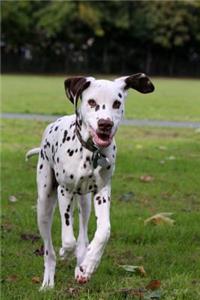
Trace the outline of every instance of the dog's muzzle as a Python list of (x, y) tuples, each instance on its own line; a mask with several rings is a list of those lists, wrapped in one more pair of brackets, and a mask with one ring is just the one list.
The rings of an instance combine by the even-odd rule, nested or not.
[(99, 147), (103, 147), (101, 148), (107, 147), (111, 144), (113, 136), (112, 131), (112, 130), (114, 123), (109, 119), (100, 119), (97, 124), (98, 126), (96, 130), (95, 131), (92, 127), (91, 130), (91, 134), (94, 144), (98, 146)]

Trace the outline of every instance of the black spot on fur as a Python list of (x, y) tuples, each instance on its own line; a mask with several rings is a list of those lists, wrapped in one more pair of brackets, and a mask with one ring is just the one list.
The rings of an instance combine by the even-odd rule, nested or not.
[(72, 138), (69, 137), (68, 136), (66, 140), (68, 141)]
[(44, 184), (44, 188), (48, 187), (46, 186), (48, 185)]
[(110, 166), (111, 165), (107, 166), (107, 170), (108, 170), (112, 167)]
[(85, 163), (84, 163), (83, 167), (86, 168), (87, 167)]
[(71, 211), (70, 210), (70, 203), (67, 208), (67, 212)]
[(101, 205), (101, 200), (99, 200), (98, 203), (98, 205)]
[(122, 98), (122, 94), (120, 93), (118, 93), (118, 95), (121, 99)]
[(41, 164), (39, 168), (40, 169), (44, 168), (43, 167), (43, 164)]
[(48, 250), (46, 250), (46, 256), (48, 256)]
[(106, 108), (105, 104), (103, 104), (102, 109), (105, 109)]
[(68, 213), (64, 213), (66, 214), (64, 215), (66, 219), (69, 219), (70, 215)]
[(113, 147), (113, 150), (117, 149), (116, 148), (115, 144)]
[(50, 144), (47, 140), (47, 146), (50, 147)]
[(100, 195), (99, 197), (98, 195), (96, 198), (97, 201), (101, 199)]
[(58, 171), (56, 174), (56, 177), (58, 177), (59, 173), (58, 175)]
[(74, 151), (72, 149), (69, 153), (69, 156), (73, 156)]
[(59, 127), (60, 126), (56, 126), (54, 130), (55, 131), (57, 131)]
[(76, 139), (75, 138), (75, 135), (73, 135), (72, 140)]
[(106, 200), (103, 196), (103, 203), (106, 203)]
[(86, 158), (86, 161), (90, 162), (90, 157), (88, 155)]
[(64, 133), (62, 141), (62, 143), (64, 143), (66, 139), (68, 132), (69, 131), (65, 130)]
[(89, 188), (90, 191), (92, 189), (92, 185), (90, 185)]
[(77, 154), (78, 150), (78, 149), (76, 149), (75, 151)]
[(45, 159), (44, 154), (42, 149), (41, 148), (40, 154), (42, 159)]
[(81, 146), (80, 148), (80, 152), (82, 152), (83, 148)]
[(54, 153), (54, 145), (52, 145), (52, 153)]
[(59, 163), (59, 157), (57, 157), (57, 163)]
[(57, 141), (55, 145), (58, 146), (58, 142)]
[(72, 175), (71, 173), (70, 178), (73, 179), (74, 177), (73, 173)]
[(63, 169), (63, 175), (65, 173), (65, 169)]
[(83, 267), (81, 265), (79, 268), (81, 272), (84, 272)]
[(95, 110), (96, 111), (98, 111), (100, 109), (100, 105), (96, 105)]
[(48, 162), (49, 160), (49, 159), (45, 151), (44, 153), (45, 157), (47, 160)]

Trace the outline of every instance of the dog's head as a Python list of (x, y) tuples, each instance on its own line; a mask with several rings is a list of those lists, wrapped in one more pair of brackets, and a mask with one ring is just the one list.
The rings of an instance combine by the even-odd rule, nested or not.
[(77, 103), (80, 96), (81, 102), (78, 112), (79, 117), (82, 121), (83, 126), (85, 126), (88, 136), (87, 138), (91, 137), (95, 145), (101, 148), (106, 147), (110, 145), (124, 114), (124, 101), (127, 94), (127, 90), (130, 88), (134, 89), (142, 93), (149, 93), (154, 91), (154, 86), (148, 77), (143, 72), (129, 76), (121, 77), (113, 81), (107, 80), (97, 80), (92, 77), (73, 77), (65, 80), (65, 89), (67, 96), (77, 109)]

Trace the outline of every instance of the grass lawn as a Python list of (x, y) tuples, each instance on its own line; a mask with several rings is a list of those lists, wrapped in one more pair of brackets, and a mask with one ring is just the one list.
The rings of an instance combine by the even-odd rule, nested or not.
[[(161, 299), (172, 300), (200, 300), (200, 191), (199, 187), (200, 177), (200, 152), (199, 133), (188, 129), (154, 129), (126, 127), (121, 127), (117, 135), (118, 153), (116, 171), (113, 179), (111, 216), (112, 234), (99, 267), (89, 283), (83, 286), (78, 286), (73, 279), (75, 262), (72, 258), (69, 262), (57, 260), (56, 285), (54, 290), (44, 293), (38, 292), (43, 269), (43, 258), (35, 254), (42, 244), (41, 240), (32, 241), (21, 238), (21, 233), (38, 234), (35, 208), (36, 191), (35, 176), (36, 158), (32, 158), (27, 164), (24, 160), (24, 155), (27, 150), (39, 144), (45, 123), (39, 122), (12, 120), (4, 120), (2, 124), (3, 141), (2, 154), (2, 169), (3, 173), (2, 196), (2, 299), (53, 299), (124, 299), (126, 295), (119, 290), (123, 288), (142, 288), (154, 279), (161, 281)], [(25, 85), (25, 81), (30, 82), (32, 78), (32, 84), (30, 88), (33, 92), (39, 82), (38, 91), (42, 91), (44, 81), (49, 89), (44, 91), (46, 101), (49, 101), (48, 91), (55, 90), (52, 96), (52, 101), (62, 82), (62, 78), (55, 78), (53, 85), (49, 85), (51, 78), (44, 78), (40, 80), (36, 77), (29, 77), (21, 79), (21, 86)], [(174, 212), (175, 225), (144, 225), (144, 220), (158, 212)], [(53, 238), (57, 254), (60, 246), (60, 219), (57, 209), (53, 226)], [(147, 273), (146, 277), (127, 272), (119, 266), (124, 264), (131, 265), (142, 265)], [(95, 219), (92, 213), (89, 229), (90, 239), (95, 231)], [(147, 183), (140, 180), (141, 175), (150, 175), (153, 180)], [(13, 98), (6, 107), (14, 111), (14, 102)], [(13, 203), (8, 200), (10, 195), (15, 195), (18, 201)], [(28, 98), (29, 90), (23, 94), (24, 106)], [(34, 106), (34, 100), (29, 104), (35, 109), (42, 109), (46, 106)], [(31, 97), (38, 103), (42, 103), (38, 94)], [(65, 97), (60, 93), (57, 98), (61, 103)], [(19, 97), (21, 88), (18, 86), (15, 97)], [(131, 195), (129, 201), (122, 201), (127, 195)], [(7, 94), (14, 95), (14, 86)], [(7, 77), (8, 82), (19, 78)], [(75, 231), (77, 234), (77, 221), (75, 217)], [(164, 91), (164, 81), (160, 81)], [(196, 81), (190, 81), (194, 86)], [(128, 295), (126, 299), (133, 298)], [(139, 299), (136, 295), (133, 299)]]
[[(183, 121), (200, 121), (200, 115), (199, 80), (182, 79), (160, 79), (156, 78), (153, 79), (156, 89), (154, 93), (147, 95), (143, 95), (135, 91), (130, 90), (127, 100), (126, 107), (126, 118), (149, 119)], [(63, 115), (72, 113), (73, 109), (71, 104), (66, 98), (64, 90), (64, 76), (37, 76), (7, 75), (2, 75), (2, 108), (3, 112), (39, 113), (44, 114), (58, 114)]]

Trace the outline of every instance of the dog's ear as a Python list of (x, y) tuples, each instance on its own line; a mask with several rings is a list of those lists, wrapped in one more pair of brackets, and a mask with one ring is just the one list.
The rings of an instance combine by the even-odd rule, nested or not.
[(138, 73), (132, 75), (119, 78), (115, 80), (118, 84), (119, 83), (122, 89), (126, 90), (130, 88), (134, 89), (142, 93), (150, 93), (154, 91), (154, 89), (155, 89), (153, 84), (147, 75), (143, 73)]
[(77, 101), (78, 99), (81, 95), (83, 91), (89, 87), (91, 80), (90, 82), (90, 78), (84, 77), (78, 76), (80, 77), (73, 77), (69, 78), (64, 81), (65, 90), (66, 94), (70, 101), (74, 104), (76, 99)]

